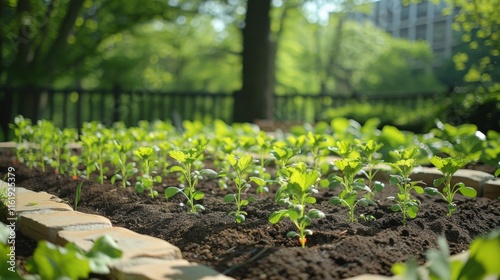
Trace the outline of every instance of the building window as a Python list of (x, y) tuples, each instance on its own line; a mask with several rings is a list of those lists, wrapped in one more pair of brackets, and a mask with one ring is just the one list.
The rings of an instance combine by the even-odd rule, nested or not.
[(426, 39), (427, 35), (426, 37), (426, 25), (420, 25), (416, 27), (416, 39)]
[(401, 13), (401, 19), (402, 21), (410, 19), (409, 18), (409, 6), (404, 6), (403, 8), (402, 6)]
[(427, 1), (424, 1), (417, 4), (417, 18), (424, 17), (428, 16), (427, 15), (427, 9), (428, 5)]
[(402, 28), (400, 31), (400, 37), (403, 38), (409, 38), (409, 32), (408, 28)]
[(446, 21), (440, 21), (434, 23), (433, 38), (433, 43), (435, 44), (440, 43), (444, 43), (446, 35)]

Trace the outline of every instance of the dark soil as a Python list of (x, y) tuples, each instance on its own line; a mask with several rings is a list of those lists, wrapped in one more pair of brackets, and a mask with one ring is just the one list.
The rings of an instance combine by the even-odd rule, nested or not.
[[(415, 195), (422, 203), (417, 218), (408, 221), (408, 226), (403, 226), (401, 213), (395, 213), (390, 210), (390, 202), (385, 197), (395, 194), (396, 188), (387, 184), (386, 191), (377, 195), (379, 206), (357, 209), (357, 214), (366, 213), (376, 217), (375, 221), (346, 222), (348, 214), (346, 209), (330, 205), (327, 200), (339, 191), (321, 189), (316, 196), (318, 202), (315, 207), (325, 212), (327, 217), (313, 222), (310, 228), (315, 232), (308, 239), (306, 249), (301, 248), (297, 239), (290, 239), (285, 236), (289, 230), (294, 230), (293, 225), (285, 220), (276, 225), (269, 224), (268, 218), (271, 213), (279, 208), (273, 201), (273, 192), (260, 196), (246, 207), (248, 215), (245, 223), (239, 224), (227, 213), (234, 209), (234, 205), (223, 203), (223, 196), (228, 192), (219, 188), (214, 180), (201, 182), (198, 188), (207, 194), (201, 202), (207, 210), (197, 216), (188, 213), (186, 206), (182, 206), (183, 197), (179, 195), (167, 201), (162, 197), (163, 190), (168, 186), (179, 184), (171, 174), (161, 187), (156, 188), (161, 195), (153, 200), (145, 194), (139, 194), (131, 187), (125, 189), (108, 184), (102, 185), (88, 181), (84, 181), (81, 199), (78, 206), (78, 211), (106, 216), (117, 226), (125, 227), (134, 231), (163, 239), (180, 248), (185, 259), (207, 265), (236, 279), (341, 279), (366, 273), (388, 275), (393, 264), (415, 258), (422, 264), (425, 260), (425, 251), (436, 247), (438, 236), (444, 235), (449, 242), (451, 254), (459, 253), (466, 249), (474, 238), (500, 226), (500, 201), (483, 198), (470, 199), (457, 195), (456, 199), (459, 210), (450, 218), (446, 218), (446, 205), (443, 200), (425, 195)], [(53, 171), (43, 172), (16, 165), (16, 186), (36, 191), (45, 191), (60, 197), (72, 206), (78, 182), (64, 175), (56, 175)], [(35, 243), (19, 235), (16, 251), (21, 262), (32, 253)], [(0, 153), (0, 176), (6, 173), (7, 167), (13, 164), (11, 158)]]

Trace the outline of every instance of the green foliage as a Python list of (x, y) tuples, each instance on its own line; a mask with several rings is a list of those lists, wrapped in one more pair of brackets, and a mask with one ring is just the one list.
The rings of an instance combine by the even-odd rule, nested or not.
[(234, 172), (232, 172), (229, 170), (221, 172), (218, 176), (223, 176), (230, 177), (234, 182), (236, 186), (237, 192), (228, 194), (224, 198), (224, 202), (229, 203), (235, 203), (237, 208), (236, 210), (229, 213), (230, 215), (234, 215), (237, 223), (244, 222), (246, 218), (247, 212), (242, 210), (242, 207), (255, 200), (256, 199), (250, 196), (246, 199), (242, 199), (242, 193), (246, 193), (251, 186), (250, 182), (253, 182), (259, 186), (263, 188), (266, 184), (266, 180), (256, 177), (251, 177), (247, 179), (245, 177), (247, 170), (251, 168), (254, 163), (252, 156), (248, 154), (239, 158), (232, 154), (229, 154), (225, 157), (230, 164)]
[[(450, 216), (457, 210), (457, 206), (453, 201), (454, 195), (458, 192), (467, 197), (471, 197), (472, 198), (477, 196), (477, 191), (470, 187), (466, 187), (464, 183), (460, 182), (452, 186), (451, 181), (453, 176), (457, 171), (468, 163), (468, 159), (460, 157), (454, 158), (442, 158), (438, 156), (434, 156), (428, 160), (437, 168), (437, 169), (443, 173), (443, 177), (437, 179), (433, 181), (434, 187), (427, 187), (423, 190), (428, 194), (433, 195), (439, 194), (442, 198), (446, 200), (448, 204), (448, 211), (447, 215)], [(444, 186), (441, 192), (436, 188), (443, 184)]]
[(162, 176), (154, 175), (158, 173), (152, 169), (155, 163), (154, 157), (155, 153), (154, 149), (151, 147), (139, 147), (134, 151), (134, 155), (139, 159), (141, 168), (140, 169), (141, 174), (137, 180), (135, 187), (136, 190), (140, 193), (144, 192), (144, 190), (149, 190), (148, 196), (152, 198), (157, 197), (158, 193), (153, 187), (154, 183), (162, 183)]
[(204, 193), (196, 189), (197, 182), (205, 177), (216, 177), (217, 173), (211, 169), (193, 170), (194, 163), (202, 158), (203, 154), (206, 149), (206, 146), (199, 145), (194, 147), (186, 149), (174, 150), (169, 152), (169, 156), (176, 160), (179, 165), (175, 165), (170, 168), (170, 172), (180, 172), (187, 184), (186, 188), (183, 184), (179, 187), (169, 187), (165, 189), (165, 198), (167, 199), (181, 192), (187, 199), (188, 204), (190, 208), (190, 213), (197, 214), (205, 209), (204, 206), (194, 202), (201, 200), (205, 195)]
[(398, 192), (395, 197), (391, 196), (388, 198), (396, 203), (391, 206), (391, 210), (402, 213), (403, 223), (406, 227), (407, 221), (407, 217), (412, 218), (416, 217), (419, 209), (420, 201), (411, 197), (411, 192), (412, 190), (419, 194), (424, 194), (424, 189), (417, 185), (421, 182), (412, 182), (410, 176), (411, 173), (417, 165), (415, 158), (417, 156), (418, 150), (414, 148), (412, 149), (405, 149), (393, 151), (389, 154), (396, 159), (396, 162), (390, 164), (394, 170), (395, 174), (390, 176), (390, 184), (398, 187)]
[(324, 218), (326, 214), (316, 209), (311, 209), (306, 212), (306, 208), (307, 204), (312, 204), (316, 203), (316, 199), (311, 195), (317, 192), (315, 188), (316, 183), (320, 176), (318, 171), (308, 168), (305, 163), (300, 162), (295, 166), (290, 166), (285, 169), (283, 173), (286, 178), (285, 182), (281, 186), (276, 193), (275, 200), (280, 206), (286, 207), (286, 209), (279, 210), (274, 212), (270, 215), (269, 220), (273, 225), (285, 218), (291, 219), (298, 231), (291, 231), (287, 233), (287, 237), (298, 238), (300, 245), (304, 248), (307, 241), (306, 235), (311, 235), (314, 233), (308, 228), (312, 223), (313, 219)]
[[(39, 241), (32, 257), (26, 263), (26, 270), (31, 274), (36, 274), (35, 279), (75, 279), (73, 280), (88, 278), (90, 273), (102, 274), (105, 275), (111, 273), (107, 265), (115, 260), (120, 258), (122, 254), (116, 243), (111, 237), (105, 235), (95, 240), (92, 248), (87, 252), (85, 252), (73, 243), (69, 243), (62, 247), (53, 244), (47, 241)], [(11, 246), (15, 246), (10, 241), (9, 237), (11, 233), (10, 229), (2, 223), (0, 223), (0, 277), (3, 279), (18, 280), (23, 279), (17, 272), (19, 269), (10, 258)]]
[[(364, 179), (360, 178), (356, 179), (355, 176), (361, 171), (364, 166), (363, 161), (357, 157), (347, 157), (334, 161), (334, 165), (342, 172), (343, 177), (333, 174), (329, 175), (326, 179), (321, 180), (321, 186), (326, 188), (327, 187), (334, 188), (340, 186), (342, 189), (339, 195), (330, 198), (329, 203), (336, 205), (340, 205), (348, 208), (349, 214), (348, 222), (354, 222), (358, 220), (355, 217), (355, 209), (357, 205), (366, 206), (375, 204), (370, 198), (370, 196), (366, 196), (358, 200), (358, 193), (360, 190), (371, 194), (371, 189), (366, 185)], [(341, 151), (347, 151), (351, 149), (345, 146), (339, 145)]]
[(77, 185), (76, 192), (74, 206), (74, 210), (77, 211), (78, 204), (80, 200), (82, 187), (83, 183), (83, 181), (82, 181)]
[(441, 236), (438, 240), (438, 249), (429, 250), (426, 255), (429, 263), (428, 266), (417, 269), (415, 264), (409, 263), (405, 264), (401, 263), (394, 264), (392, 268), (393, 273), (406, 279), (413, 279), (417, 280), (430, 279), (462, 280), (485, 279), (495, 279), (500, 277), (500, 270), (496, 262), (500, 257), (500, 252), (498, 249), (500, 246), (500, 230), (495, 230), (486, 235), (476, 238), (472, 243), (469, 248), (470, 253), (468, 259), (464, 261), (458, 260), (451, 260), (449, 256), (449, 249), (445, 238)]

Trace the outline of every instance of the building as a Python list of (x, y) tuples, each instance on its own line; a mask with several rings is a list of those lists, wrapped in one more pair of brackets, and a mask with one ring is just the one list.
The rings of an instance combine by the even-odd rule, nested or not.
[(368, 15), (357, 14), (353, 16), (357, 20), (369, 19), (377, 26), (387, 31), (395, 37), (406, 38), (410, 40), (417, 40), (422, 39), (428, 41), (433, 51), (435, 58), (435, 66), (439, 66), (443, 60), (451, 57), (453, 48), (460, 43), (460, 39), (453, 30), (452, 25), (455, 12), (448, 15), (443, 15), (443, 10), (448, 5), (442, 1), (438, 4), (433, 4), (432, 1), (424, 0), (419, 3), (412, 3), (408, 5), (404, 5), (401, 0), (380, 0), (375, 2), (372, 14)]

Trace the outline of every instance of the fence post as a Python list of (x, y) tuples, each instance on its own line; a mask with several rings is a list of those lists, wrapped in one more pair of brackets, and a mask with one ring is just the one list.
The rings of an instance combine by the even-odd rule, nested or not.
[(117, 83), (115, 83), (113, 87), (113, 123), (118, 122), (121, 118), (120, 112), (121, 104), (121, 89), (119, 84)]

